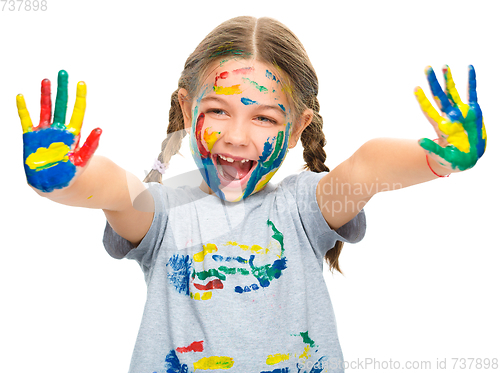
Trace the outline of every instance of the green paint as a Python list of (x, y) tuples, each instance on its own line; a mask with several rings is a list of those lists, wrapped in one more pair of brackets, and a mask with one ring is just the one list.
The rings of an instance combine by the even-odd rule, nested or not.
[(63, 129), (67, 129), (64, 125), (65, 123), (67, 107), (68, 97), (68, 73), (64, 70), (60, 70), (58, 74), (58, 83), (54, 114), (54, 118), (52, 126), (54, 128)]
[(276, 145), (272, 155), (271, 155), (270, 159), (263, 163), (263, 166), (267, 168), (271, 166), (281, 151), (284, 137), (284, 132), (280, 131), (277, 136)]
[(223, 266), (219, 266), (218, 270), (227, 274), (230, 275), (234, 274), (239, 273), (243, 275), (249, 275), (250, 273), (249, 271), (243, 268), (239, 268)]
[[(301, 336), (303, 341), (305, 344), (309, 344), (311, 348), (315, 346), (315, 342), (308, 336), (308, 331), (304, 332), (300, 332), (300, 336)], [(299, 334), (290, 334), (293, 336), (299, 336)]]
[(202, 281), (209, 277), (213, 276), (219, 278), (219, 279), (224, 281), (226, 280), (226, 276), (218, 271), (217, 269), (209, 269), (209, 270), (198, 272), (196, 272), (196, 276)]
[(251, 80), (248, 78), (245, 77), (242, 79), (246, 80), (257, 89), (261, 92), (266, 93), (268, 93), (268, 89), (265, 87), (260, 85), (256, 82)]

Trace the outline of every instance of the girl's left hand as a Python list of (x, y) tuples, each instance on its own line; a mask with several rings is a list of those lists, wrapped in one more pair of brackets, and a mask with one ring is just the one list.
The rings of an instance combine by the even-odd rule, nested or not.
[(415, 88), (415, 94), (422, 110), (438, 135), (437, 143), (427, 138), (420, 139), (419, 144), (431, 158), (452, 171), (462, 171), (472, 168), (485, 151), (487, 138), (481, 110), (477, 102), (476, 83), (476, 77), (474, 67), (469, 65), (468, 105), (463, 103), (456, 89), (449, 67), (445, 65), (443, 69), (446, 87), (446, 95), (437, 80), (433, 70), (430, 66), (425, 70), (432, 93), (437, 104), (443, 115), (439, 114), (428, 100), (420, 87)]

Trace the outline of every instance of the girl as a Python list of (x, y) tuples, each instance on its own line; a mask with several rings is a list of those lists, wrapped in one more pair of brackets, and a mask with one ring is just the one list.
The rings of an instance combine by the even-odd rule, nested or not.
[[(486, 136), (476, 95), (474, 70), (470, 66), (468, 106), (459, 99), (449, 69), (445, 67), (446, 95), (441, 89), (431, 68), (426, 69), (431, 89), (444, 116), (438, 115), (419, 88), (415, 93), (421, 107), (438, 134), (437, 142), (427, 139), (414, 141), (379, 139), (371, 140), (331, 172), (325, 164), (324, 139), (318, 101), (318, 80), (305, 51), (293, 33), (277, 21), (267, 18), (236, 17), (218, 26), (200, 44), (186, 62), (177, 89), (172, 96), (168, 134), (157, 161), (145, 181), (150, 183), (146, 190), (136, 178), (102, 156), (91, 158), (97, 147), (101, 130), (95, 129), (80, 149), (78, 143), (85, 107), (86, 85), (79, 82), (74, 112), (69, 124), (65, 125), (67, 74), (60, 71), (54, 117), (51, 125), (50, 82), (42, 81), (42, 110), (40, 126), (33, 129), (22, 95), (16, 99), (24, 133), (26, 175), (30, 185), (41, 195), (62, 204), (104, 209), (107, 221), (103, 245), (112, 257), (137, 260), (143, 271), (148, 288), (147, 301), (129, 372), (187, 372), (222, 369), (235, 372), (343, 372), (343, 361), (333, 310), (322, 273), (323, 257), (331, 268), (340, 271), (338, 259), (344, 242), (357, 243), (363, 238), (366, 225), (363, 207), (376, 193), (417, 184), (473, 167), (485, 150)], [(161, 185), (163, 173), (187, 131), (190, 135), (190, 148), (203, 180), (200, 186), (173, 188)], [(307, 171), (286, 178), (278, 185), (268, 184), (289, 151), (301, 139)]]

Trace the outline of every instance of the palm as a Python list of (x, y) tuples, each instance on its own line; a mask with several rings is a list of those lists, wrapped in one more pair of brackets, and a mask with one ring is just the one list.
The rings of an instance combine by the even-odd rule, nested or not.
[(79, 147), (80, 134), (86, 106), (86, 86), (84, 82), (79, 82), (77, 88), (77, 96), (70, 124), (65, 124), (68, 96), (67, 92), (68, 74), (62, 69), (58, 76), (58, 86), (54, 114), (52, 124), (50, 81), (46, 79), (42, 81), (40, 124), (34, 128), (24, 100), (23, 95), (18, 95), (16, 99), (19, 114), (23, 130), (24, 156), (24, 166), (28, 183), (35, 188), (43, 192), (51, 192), (55, 189), (60, 189), (68, 186), (75, 176), (78, 168), (84, 167), (97, 148), (101, 132), (99, 128), (94, 129), (83, 146)]
[(481, 109), (477, 102), (476, 81), (475, 71), (472, 64), (469, 68), (469, 85), (468, 90), (469, 104), (463, 103), (456, 89), (450, 70), (446, 65), (443, 69), (446, 86), (446, 94), (442, 89), (431, 67), (426, 68), (427, 77), (434, 98), (441, 111), (442, 115), (437, 112), (426, 97), (421, 88), (416, 89), (415, 94), (423, 111), (438, 135), (438, 143), (426, 138), (419, 140), (420, 146), (427, 151), (428, 155), (443, 165), (453, 170), (457, 169), (461, 171), (472, 168), (484, 153), (486, 146), (486, 134)]

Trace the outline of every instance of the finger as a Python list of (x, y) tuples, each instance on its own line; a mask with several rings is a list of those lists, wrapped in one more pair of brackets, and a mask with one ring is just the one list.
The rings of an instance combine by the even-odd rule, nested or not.
[(86, 108), (86, 102), (87, 88), (85, 82), (79, 82), (77, 86), (77, 91), (75, 104), (70, 122), (68, 126), (67, 125), (67, 130), (76, 136), (80, 134), (80, 132), (83, 122), (85, 112)]
[(461, 112), (463, 117), (465, 118), (469, 109), (468, 105), (464, 104), (459, 95), (454, 81), (452, 76), (451, 71), (446, 64), (443, 68), (443, 72), (445, 80), (446, 88), (446, 92), (448, 99), (458, 107)]
[(51, 85), (50, 80), (44, 79), (41, 83), (41, 102), (40, 119), (39, 128), (45, 128), (50, 126), (51, 116), (52, 112), (51, 111), (52, 106), (51, 101)]
[(441, 137), (439, 125), (449, 121), (447, 119), (442, 117), (432, 105), (425, 95), (424, 91), (419, 87), (417, 87), (414, 92), (421, 109), (424, 113), (429, 121), (433, 126), (437, 134)]
[(96, 150), (98, 146), (100, 137), (103, 131), (99, 128), (95, 128), (90, 134), (82, 147), (78, 149), (72, 154), (69, 157), (71, 161), (75, 166), (79, 166), (84, 167), (88, 161), (92, 156)]
[(442, 147), (432, 140), (431, 140), (427, 138), (423, 138), (418, 141), (418, 142), (421, 147), (428, 152), (431, 153), (435, 154), (444, 159), (445, 159), (445, 148)]
[(476, 76), (474, 67), (471, 65), (469, 65), (469, 71), (468, 92), (468, 98), (469, 104), (476, 103), (477, 103), (477, 94), (476, 87), (477, 85), (476, 80)]
[(61, 129), (65, 129), (64, 125), (66, 116), (68, 96), (68, 88), (67, 90), (68, 82), (68, 73), (64, 70), (60, 70), (58, 74), (58, 83), (54, 114), (54, 120), (52, 126)]
[(448, 113), (452, 107), (447, 97), (443, 91), (437, 79), (432, 67), (428, 66), (425, 71), (431, 91), (438, 106), (442, 112)]
[(33, 125), (28, 111), (26, 105), (24, 97), (21, 93), (16, 96), (16, 103), (23, 131), (23, 134), (32, 131)]

